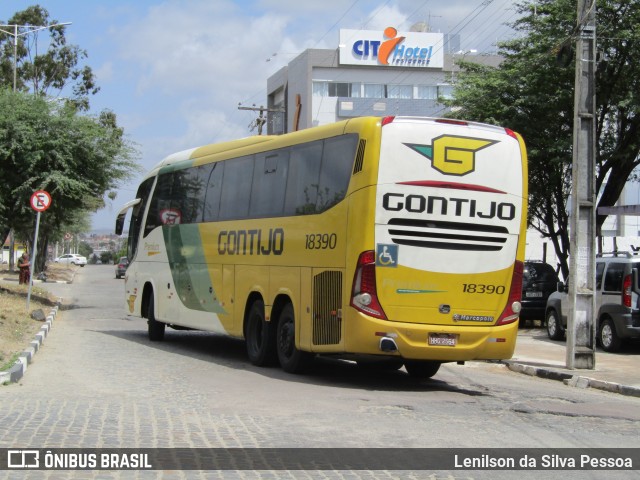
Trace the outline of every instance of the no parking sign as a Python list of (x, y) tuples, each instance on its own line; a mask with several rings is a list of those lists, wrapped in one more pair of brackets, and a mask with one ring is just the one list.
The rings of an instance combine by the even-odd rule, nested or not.
[(43, 190), (40, 190), (33, 193), (30, 200), (31, 207), (38, 212), (42, 212), (49, 208), (51, 201), (51, 197), (49, 193)]
[(37, 212), (36, 226), (33, 246), (33, 250), (31, 262), (31, 275), (29, 277), (29, 285), (27, 299), (27, 311), (29, 310), (31, 293), (33, 283), (32, 278), (36, 264), (37, 244), (41, 212), (47, 210), (51, 204), (52, 199), (50, 194), (43, 190), (38, 190), (31, 195), (30, 202), (31, 207)]

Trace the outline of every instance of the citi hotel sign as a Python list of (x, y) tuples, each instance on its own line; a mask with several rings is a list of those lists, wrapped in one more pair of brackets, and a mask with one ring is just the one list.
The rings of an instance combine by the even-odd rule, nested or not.
[(443, 43), (445, 36), (441, 33), (405, 32), (401, 33), (392, 27), (388, 27), (383, 31), (353, 30), (341, 29), (339, 50), (340, 54), (340, 64), (349, 65), (416, 67), (443, 68), (444, 64)]

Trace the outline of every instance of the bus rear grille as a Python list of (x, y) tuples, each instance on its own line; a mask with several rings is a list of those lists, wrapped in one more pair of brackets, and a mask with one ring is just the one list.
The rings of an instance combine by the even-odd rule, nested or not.
[[(505, 227), (457, 222), (405, 219), (390, 219), (389, 224), (389, 233), (394, 243), (404, 245), (434, 249), (472, 251), (501, 251), (508, 237), (508, 231)], [(390, 226), (401, 227), (405, 228), (394, 228)]]
[(353, 175), (361, 171), (363, 167), (364, 155), (366, 144), (366, 140), (360, 140), (359, 143), (353, 170)]
[(314, 345), (324, 345), (339, 344), (341, 340), (341, 320), (339, 316), (339, 312), (342, 307), (342, 272), (334, 271), (325, 271), (315, 276), (313, 284), (313, 329), (312, 333)]

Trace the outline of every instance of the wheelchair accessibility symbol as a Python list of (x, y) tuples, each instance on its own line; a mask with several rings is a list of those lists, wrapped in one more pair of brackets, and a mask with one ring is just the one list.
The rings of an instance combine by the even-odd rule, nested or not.
[(376, 265), (383, 267), (396, 267), (398, 259), (398, 245), (392, 244), (378, 244), (376, 248)]

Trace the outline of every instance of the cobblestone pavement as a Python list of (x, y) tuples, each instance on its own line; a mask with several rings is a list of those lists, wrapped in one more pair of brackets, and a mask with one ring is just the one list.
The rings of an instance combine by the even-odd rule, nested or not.
[[(416, 383), (402, 372), (362, 374), (353, 364), (323, 359), (309, 376), (291, 376), (276, 368), (254, 368), (247, 360), (242, 341), (200, 332), (167, 331), (166, 342), (148, 342), (145, 321), (125, 316), (122, 304), (122, 280), (114, 280), (111, 267), (88, 266), (80, 271), (72, 285), (50, 285), (53, 292), (64, 300), (50, 335), (19, 384), (0, 387), (0, 448), (125, 448), (380, 447), (539, 447), (640, 446), (637, 434), (640, 411), (629, 408), (633, 400), (601, 392), (586, 392), (509, 372), (503, 365), (446, 365), (434, 381)], [(55, 479), (78, 478), (246, 478), (250, 479), (311, 478), (370, 479), (539, 478), (540, 472), (511, 472), (519, 475), (500, 477), (490, 472), (299, 471), (33, 471), (19, 477)], [(565, 472), (561, 478), (599, 478), (587, 472)], [(628, 472), (609, 472), (608, 478), (627, 478)], [(0, 472), (0, 478), (16, 478), (16, 472)], [(611, 429), (601, 429), (604, 417)]]

